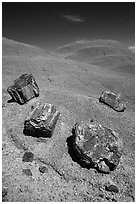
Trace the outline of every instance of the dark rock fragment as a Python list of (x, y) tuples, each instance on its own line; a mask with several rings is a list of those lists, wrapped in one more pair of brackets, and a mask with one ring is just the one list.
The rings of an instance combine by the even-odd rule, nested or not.
[(32, 176), (32, 173), (30, 169), (23, 169), (23, 173), (28, 176)]
[(34, 154), (31, 152), (25, 152), (25, 154), (23, 156), (22, 161), (25, 162), (32, 162), (34, 158)]
[(105, 93), (104, 91), (99, 99), (99, 101), (110, 106), (111, 107), (116, 111), (121, 112), (125, 110), (126, 108), (126, 104), (122, 101), (121, 97), (109, 91), (105, 91)]
[(2, 191), (2, 202), (6, 202), (7, 201), (7, 197), (6, 199), (8, 193), (8, 189), (7, 188), (3, 188)]
[(7, 90), (10, 95), (11, 95), (12, 99), (12, 101), (14, 100), (16, 102), (20, 104), (24, 104), (25, 103), (31, 99), (35, 97), (39, 96), (39, 89), (37, 84), (33, 76), (32, 75), (32, 74), (29, 75), (25, 73), (26, 74), (21, 75), (19, 78), (14, 81), (13, 85), (9, 86)]
[(119, 137), (118, 133), (110, 129), (99, 124), (87, 123), (82, 123), (80, 124), (76, 123), (73, 136), (73, 147), (79, 159), (83, 166), (85, 165), (85, 167), (95, 168), (100, 172), (104, 173), (108, 173), (116, 168), (119, 163), (123, 148), (122, 147), (122, 142), (120, 138)]
[(38, 103), (37, 105), (30, 114), (25, 121), (24, 126), (24, 134), (33, 136), (38, 137), (51, 137), (55, 127), (57, 121), (60, 113), (59, 113), (53, 105), (45, 103)]
[(99, 194), (99, 197), (104, 198), (104, 195), (103, 194)]
[(47, 167), (43, 166), (40, 166), (39, 169), (40, 172), (43, 173), (47, 172), (48, 171)]
[(92, 118), (91, 117), (90, 122), (94, 122), (94, 119)]
[(111, 200), (112, 202), (116, 202), (118, 201), (114, 198), (112, 198)]
[(105, 186), (105, 190), (108, 191), (115, 192), (113, 193), (118, 193), (119, 192), (118, 188), (114, 185), (108, 185), (110, 186)]

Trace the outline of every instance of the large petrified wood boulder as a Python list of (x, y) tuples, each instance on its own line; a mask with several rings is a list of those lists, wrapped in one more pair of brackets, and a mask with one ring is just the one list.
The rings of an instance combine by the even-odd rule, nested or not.
[(105, 93), (104, 91), (99, 99), (99, 101), (110, 106), (111, 107), (115, 110), (119, 112), (121, 112), (125, 110), (126, 108), (126, 104), (122, 101), (121, 97), (109, 91), (105, 91)]
[(120, 140), (118, 133), (110, 129), (99, 124), (94, 124), (81, 122), (80, 124), (76, 123), (73, 133), (73, 146), (74, 150), (78, 157), (82, 166), (93, 168), (95, 168), (101, 172), (108, 173), (116, 168), (119, 163), (121, 155), (123, 150), (121, 138)]
[(21, 75), (19, 78), (14, 81), (14, 84), (9, 87), (8, 88), (7, 90), (8, 92), (14, 100), (15, 101), (20, 104), (24, 104), (25, 103), (31, 99), (35, 97), (39, 96), (39, 89), (37, 84), (33, 76), (32, 75), (32, 74), (29, 75), (25, 73), (26, 74)]
[(55, 127), (57, 121), (60, 113), (57, 111), (56, 107), (50, 104), (44, 103), (38, 103), (37, 105), (29, 115), (26, 119), (24, 125), (24, 134), (37, 137), (51, 137)]

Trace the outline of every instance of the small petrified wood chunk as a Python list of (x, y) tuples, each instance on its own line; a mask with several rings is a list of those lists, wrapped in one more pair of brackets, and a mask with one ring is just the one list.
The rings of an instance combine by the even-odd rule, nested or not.
[(39, 169), (40, 172), (43, 173), (48, 172), (48, 168), (45, 166), (40, 166)]
[(99, 99), (99, 101), (110, 106), (111, 107), (115, 110), (119, 112), (121, 112), (125, 110), (126, 108), (126, 104), (122, 101), (121, 97), (109, 91), (105, 91), (105, 93), (104, 91)]
[(110, 186), (105, 186), (106, 191), (110, 191), (116, 193), (120, 192), (119, 191), (117, 187), (118, 186), (112, 185), (108, 185)]
[(32, 162), (34, 158), (34, 154), (31, 152), (25, 152), (25, 154), (23, 156), (22, 161), (25, 162)]
[(57, 121), (60, 113), (57, 111), (56, 107), (50, 104), (44, 103), (38, 103), (37, 105), (26, 119), (24, 125), (24, 133), (27, 135), (38, 137), (51, 137), (55, 127)]
[(29, 75), (25, 73), (26, 74), (21, 75), (19, 78), (14, 81), (13, 85), (9, 86), (7, 90), (8, 92), (14, 100), (15, 101), (20, 104), (24, 104), (25, 103), (31, 99), (35, 97), (39, 96), (39, 89), (37, 84), (33, 76), (32, 75), (32, 74)]
[(73, 140), (73, 144), (74, 150), (82, 163), (85, 167), (87, 166), (91, 168), (95, 168), (100, 171), (106, 173), (108, 173), (116, 168), (119, 163), (121, 155), (123, 150), (122, 143), (121, 139), (119, 137), (118, 133), (117, 133), (106, 127), (101, 126), (103, 125), (98, 124), (84, 123), (84, 122), (80, 124), (76, 123), (74, 130)]
[(30, 176), (32, 176), (33, 175), (30, 169), (23, 169), (23, 171), (22, 171), (25, 175)]

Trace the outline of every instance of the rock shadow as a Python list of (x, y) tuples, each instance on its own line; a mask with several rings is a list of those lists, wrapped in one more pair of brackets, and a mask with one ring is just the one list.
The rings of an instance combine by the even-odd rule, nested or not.
[(38, 138), (48, 139), (46, 138), (51, 138), (51, 137), (53, 133), (52, 132), (48, 130), (44, 131), (33, 130), (29, 130), (24, 128), (23, 130), (23, 134), (26, 136), (29, 136), (34, 137), (40, 139)]
[(18, 101), (13, 98), (12, 98), (8, 100), (7, 99), (7, 103), (16, 103), (20, 105), (23, 105), (27, 102), (23, 103), (22, 103)]
[(91, 165), (84, 164), (80, 159), (76, 153), (74, 149), (73, 143), (74, 141), (74, 128), (72, 131), (72, 135), (67, 138), (67, 140), (68, 152), (73, 161), (78, 163), (81, 167), (89, 169), (91, 168)]
[(14, 98), (10, 98), (12, 99), (7, 100), (7, 103), (12, 103), (16, 102)]

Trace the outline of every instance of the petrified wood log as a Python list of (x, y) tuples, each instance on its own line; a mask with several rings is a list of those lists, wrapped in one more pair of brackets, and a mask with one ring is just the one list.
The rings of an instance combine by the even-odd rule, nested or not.
[(14, 81), (14, 84), (9, 87), (8, 88), (7, 90), (8, 92), (14, 100), (15, 101), (20, 104), (24, 104), (25, 103), (31, 99), (35, 97), (39, 96), (39, 89), (37, 84), (33, 76), (32, 75), (32, 74), (29, 75), (25, 73), (26, 74), (21, 75), (19, 78)]
[(115, 110), (119, 112), (121, 112), (125, 110), (126, 109), (126, 105), (122, 100), (120, 96), (118, 96), (115, 94), (109, 91), (105, 91), (105, 93), (104, 91), (99, 99), (99, 101), (110, 106), (111, 107)]
[(24, 134), (37, 137), (51, 137), (55, 127), (57, 121), (60, 113), (57, 110), (54, 106), (50, 104), (38, 103), (37, 105), (29, 115), (26, 119), (24, 125)]
[(74, 150), (79, 158), (79, 159), (83, 166), (87, 166), (93, 168), (95, 168), (100, 171), (106, 173), (108, 173), (116, 168), (119, 163), (121, 155), (122, 155), (123, 147), (121, 139), (119, 137), (118, 133), (110, 129), (99, 124), (94, 124), (81, 122), (80, 124), (76, 123), (74, 130), (73, 139), (73, 146)]

